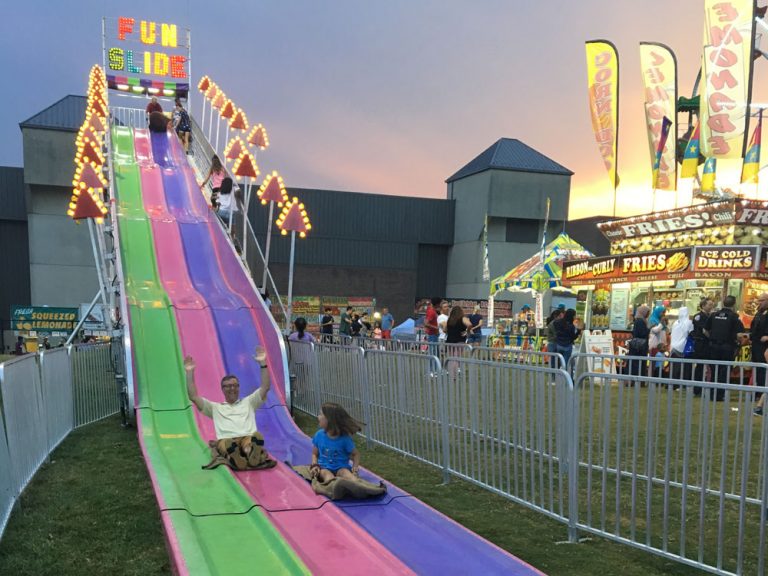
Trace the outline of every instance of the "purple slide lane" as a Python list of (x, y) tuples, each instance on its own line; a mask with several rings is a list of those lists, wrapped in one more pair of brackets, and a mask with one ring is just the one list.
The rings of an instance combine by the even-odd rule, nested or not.
[[(221, 310), (197, 308), (196, 303), (205, 300), (187, 273), (180, 228), (207, 228), (207, 224), (199, 221), (194, 211), (184, 210), (179, 211), (183, 218), (197, 221), (197, 224), (179, 224), (174, 221), (175, 205), (170, 211), (161, 199), (164, 186), (173, 196), (179, 189), (172, 183), (179, 178), (174, 169), (142, 167), (142, 186), (145, 208), (157, 217), (151, 221), (156, 243), (156, 256), (161, 279), (175, 307), (182, 349), (196, 359), (198, 384), (201, 394), (215, 400), (222, 400), (219, 382), (226, 370), (220, 351), (222, 344), (217, 337), (221, 332), (217, 324), (222, 322), (226, 331), (255, 345), (258, 339), (242, 333), (252, 321), (242, 299), (221, 293), (214, 299), (226, 306)], [(239, 473), (235, 476), (265, 509), (280, 532), (315, 573), (330, 572), (369, 574), (412, 574), (410, 570), (341, 511), (332, 507), (320, 507), (324, 501), (282, 463), (274, 469), (265, 471)], [(245, 381), (258, 381), (258, 373), (243, 374), (245, 365), (252, 369), (254, 363), (247, 353), (238, 355), (236, 373)], [(195, 410), (196, 421), (203, 437), (212, 439), (215, 435), (211, 420), (202, 416)], [(207, 279), (204, 268), (193, 274), (205, 290), (217, 290), (221, 288), (217, 282)], [(269, 508), (282, 509), (290, 507), (294, 513), (277, 515), (268, 513)], [(163, 146), (153, 141), (153, 151), (163, 153)], [(166, 283), (166, 279), (174, 284), (171, 291)], [(248, 319), (243, 327), (240, 318)]]

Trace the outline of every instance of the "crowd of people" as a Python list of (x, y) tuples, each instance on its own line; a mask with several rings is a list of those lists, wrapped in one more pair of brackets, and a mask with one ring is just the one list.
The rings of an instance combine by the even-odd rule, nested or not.
[[(667, 376), (672, 379), (679, 379), (726, 384), (730, 382), (732, 365), (741, 346), (750, 342), (752, 362), (762, 364), (768, 363), (768, 293), (763, 293), (757, 299), (758, 306), (748, 334), (739, 316), (734, 309), (737, 300), (732, 296), (725, 296), (721, 309), (715, 310), (715, 302), (709, 296), (701, 299), (698, 309), (692, 317), (687, 307), (680, 308), (677, 319), (670, 328), (665, 306), (657, 305), (652, 311), (648, 305), (640, 305), (635, 312), (631, 338), (627, 343), (628, 357), (649, 356), (649, 362), (630, 358), (624, 365), (628, 374), (641, 376), (648, 375)], [(766, 367), (754, 368), (753, 379), (756, 386), (766, 386)], [(724, 388), (712, 388), (709, 392), (711, 399), (722, 401), (725, 395)], [(668, 363), (666, 358), (687, 358), (700, 361), (693, 363)], [(758, 415), (762, 414), (765, 397), (762, 393), (755, 411)], [(702, 395), (702, 388), (695, 388), (694, 394)]]

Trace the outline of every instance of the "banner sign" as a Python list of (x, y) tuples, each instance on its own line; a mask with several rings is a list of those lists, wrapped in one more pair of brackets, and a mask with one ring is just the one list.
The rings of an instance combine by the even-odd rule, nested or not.
[(691, 249), (681, 249), (679, 250), (667, 250), (628, 255), (620, 255), (567, 262), (563, 263), (563, 284), (568, 285), (608, 281), (612, 282), (647, 281), (675, 278), (675, 275), (688, 270), (691, 262)]
[(752, 200), (729, 200), (716, 202), (602, 223), (598, 224), (598, 228), (611, 243), (611, 254), (623, 254), (663, 249), (689, 247), (700, 245), (754, 245), (763, 243), (768, 236), (768, 203)]
[(617, 163), (618, 123), (618, 93), (619, 85), (618, 56), (614, 45), (608, 41), (600, 40), (586, 42), (586, 51), (589, 104), (594, 134), (610, 180), (614, 189), (618, 186)]
[(67, 335), (73, 331), (78, 322), (78, 308), (62, 308), (19, 306), (13, 305), (11, 309), (11, 329), (15, 331), (32, 331), (40, 333)]
[(758, 254), (759, 246), (728, 246), (706, 247), (701, 246), (695, 248), (693, 263), (693, 271), (720, 271), (724, 270), (737, 271), (751, 271), (756, 270), (759, 262)]
[(676, 146), (677, 125), (676, 118), (677, 87), (676, 60), (672, 51), (666, 46), (662, 44), (642, 42), (640, 46), (640, 58), (644, 87), (645, 113), (649, 147), (652, 167), (655, 163), (662, 132), (662, 122), (665, 117), (671, 121), (669, 132), (672, 136), (662, 151), (655, 186), (658, 190), (675, 190), (677, 177)]
[(103, 18), (104, 55), (109, 88), (137, 93), (171, 97), (178, 96), (185, 97), (189, 91), (190, 73), (190, 31), (186, 29), (179, 29), (176, 24), (163, 23), (126, 17)]
[(703, 73), (700, 106), (701, 129), (700, 136), (701, 150), (705, 157), (726, 158), (742, 157), (746, 143), (748, 112), (751, 90), (751, 78), (753, 58), (754, 16), (754, 0), (705, 0), (705, 23), (702, 67)]

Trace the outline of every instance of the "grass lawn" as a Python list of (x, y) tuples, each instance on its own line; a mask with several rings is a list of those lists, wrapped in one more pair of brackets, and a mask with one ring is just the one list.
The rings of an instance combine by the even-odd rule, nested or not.
[[(455, 479), (443, 486), (441, 472), (430, 466), (419, 463), (382, 448), (366, 449), (362, 440), (359, 445), (363, 465), (494, 543), (550, 575), (589, 576), (599, 574), (621, 574), (629, 576), (678, 575), (704, 574), (704, 572), (628, 547), (597, 538), (575, 545), (560, 542), (568, 540), (566, 526), (477, 486)], [(297, 412), (296, 421), (307, 435), (314, 433), (317, 427), (316, 418)]]
[(1, 363), (16, 357), (13, 355), (8, 355), (0, 354), (0, 363)]
[(93, 574), (149, 575), (170, 573), (170, 565), (165, 547), (159, 512), (146, 468), (141, 455), (135, 429), (122, 429), (119, 416), (115, 416), (72, 432), (52, 455), (51, 462), (43, 465), (23, 494), (20, 507), (15, 508), (0, 544), (0, 575), (33, 575), (54, 574), (58, 576)]
[[(122, 429), (116, 416), (73, 432), (53, 455), (51, 463), (43, 466), (23, 495), (20, 508), (15, 510), (0, 546), (0, 574), (26, 575), (53, 574), (60, 576), (87, 574), (168, 574), (170, 569), (157, 507), (134, 431)], [(592, 539), (577, 545), (559, 544), (567, 538), (565, 526), (471, 484), (456, 479), (444, 487), (438, 470), (381, 448), (367, 449), (361, 444), (362, 460), (364, 465), (474, 531), (547, 573), (553, 575), (585, 576), (597, 574), (654, 575), (694, 575), (702, 572), (625, 546), (598, 539)], [(316, 418), (298, 413), (297, 421), (305, 432), (312, 433), (316, 430)]]

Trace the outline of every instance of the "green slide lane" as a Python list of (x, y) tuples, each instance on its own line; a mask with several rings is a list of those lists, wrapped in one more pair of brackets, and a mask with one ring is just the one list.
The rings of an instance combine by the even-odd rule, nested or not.
[(114, 172), (121, 254), (133, 347), (138, 411), (145, 457), (152, 472), (158, 499), (175, 532), (168, 540), (178, 543), (184, 566), (193, 574), (242, 574), (258, 572), (272, 574), (310, 574), (307, 569), (259, 508), (254, 508), (251, 498), (227, 470), (221, 468), (211, 471), (200, 469), (209, 456), (208, 446), (200, 437), (186, 393), (180, 342), (168, 297), (159, 281), (154, 254), (151, 225), (143, 209), (139, 168), (135, 162), (132, 129), (114, 126), (112, 133)]

